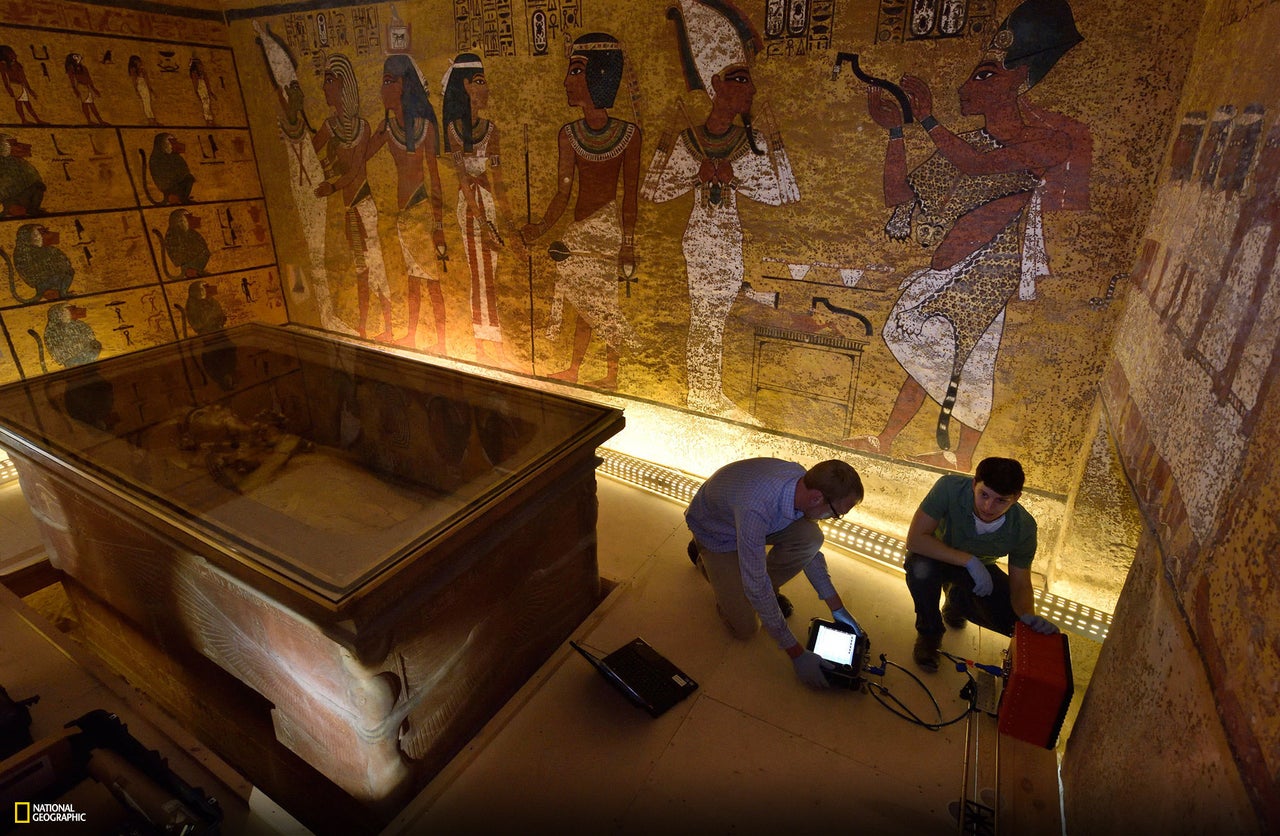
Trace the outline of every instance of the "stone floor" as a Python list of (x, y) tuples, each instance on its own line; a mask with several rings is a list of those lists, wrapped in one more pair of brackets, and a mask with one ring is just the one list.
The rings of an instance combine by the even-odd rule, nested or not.
[[(524, 832), (653, 833), (823, 833), (854, 828), (867, 833), (956, 833), (951, 805), (964, 795), (992, 799), (995, 771), (972, 759), (973, 771), (966, 773), (966, 754), (994, 741), (993, 721), (961, 721), (935, 731), (912, 723), (886, 709), (882, 687), (927, 722), (958, 718), (966, 706), (959, 694), (967, 675), (952, 669), (914, 679), (909, 655), (914, 636), (912, 608), (900, 572), (829, 547), (828, 559), (837, 588), (872, 639), (873, 662), (883, 653), (888, 666), (871, 691), (811, 691), (798, 683), (786, 658), (762, 632), (748, 642), (733, 640), (718, 622), (710, 589), (684, 553), (688, 539), (680, 504), (607, 477), (600, 477), (599, 569), (613, 591), (574, 636), (603, 655), (639, 635), (674, 661), (700, 684), (692, 696), (656, 720), (631, 705), (565, 644), (455, 760), (403, 812), (386, 833), (489, 833), (518, 824)], [(38, 534), (15, 481), (0, 485), (0, 519), (4, 525), (0, 564), (4, 571), (41, 549)], [(961, 658), (1000, 665), (1009, 639), (972, 626), (946, 634), (944, 649)], [(1076, 697), (1057, 750), (1061, 751), (1100, 644), (1073, 634), (1071, 641)], [(828, 614), (801, 575), (785, 589), (795, 605), (791, 628), (802, 636), (811, 617)], [(67, 625), (74, 623), (55, 593), (28, 602)]]

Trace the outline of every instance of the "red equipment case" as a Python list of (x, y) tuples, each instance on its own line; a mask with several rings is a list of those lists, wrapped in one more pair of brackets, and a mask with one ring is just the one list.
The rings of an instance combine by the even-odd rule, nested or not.
[(1048, 749), (1054, 748), (1071, 700), (1074, 689), (1067, 634), (1063, 633), (1048, 635), (1038, 633), (1022, 623), (1017, 623), (1009, 652), (1007, 677), (998, 708), (998, 731), (1019, 740)]

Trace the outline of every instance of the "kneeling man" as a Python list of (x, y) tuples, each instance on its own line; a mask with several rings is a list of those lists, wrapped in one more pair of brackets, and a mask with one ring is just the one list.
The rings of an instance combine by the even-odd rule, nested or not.
[(818, 688), (828, 687), (820, 656), (804, 649), (785, 622), (793, 606), (778, 590), (801, 570), (832, 612), (833, 618), (856, 628), (856, 624), (832, 584), (821, 548), (825, 538), (816, 520), (842, 517), (863, 499), (863, 486), (855, 469), (841, 460), (825, 460), (807, 470), (798, 463), (772, 458), (752, 458), (731, 463), (719, 469), (699, 488), (684, 515), (694, 539), (689, 543), (689, 555), (713, 586), (719, 615), (736, 637), (745, 639), (753, 635), (761, 624), (791, 659), (797, 675), (806, 685)]

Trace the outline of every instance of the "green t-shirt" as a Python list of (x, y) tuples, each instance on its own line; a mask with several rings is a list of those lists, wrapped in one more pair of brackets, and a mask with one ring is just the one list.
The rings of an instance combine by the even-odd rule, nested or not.
[(977, 534), (974, 512), (974, 477), (954, 474), (941, 476), (921, 503), (920, 510), (939, 522), (936, 534), (942, 542), (954, 548), (976, 555), (985, 563), (994, 563), (1000, 557), (1008, 555), (1009, 566), (1030, 569), (1037, 547), (1037, 527), (1034, 517), (1016, 502), (1004, 515), (1004, 523), (996, 531), (986, 534)]

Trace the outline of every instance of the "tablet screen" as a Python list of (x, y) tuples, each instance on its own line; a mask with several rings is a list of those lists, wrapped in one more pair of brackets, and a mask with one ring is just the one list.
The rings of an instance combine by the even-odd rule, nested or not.
[(855, 648), (858, 638), (856, 634), (836, 629), (823, 625), (818, 625), (817, 635), (814, 642), (813, 651), (826, 660), (842, 665), (849, 666), (853, 665)]

